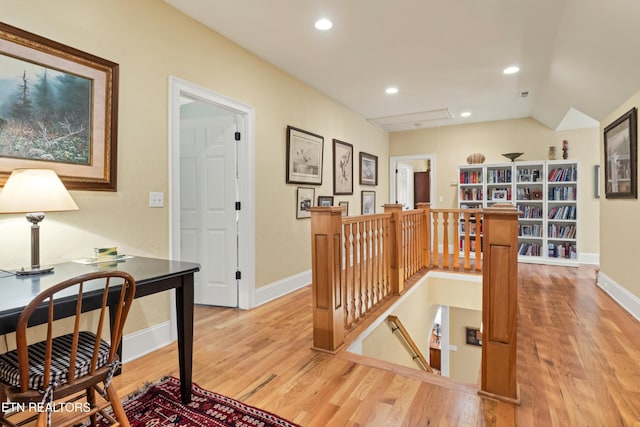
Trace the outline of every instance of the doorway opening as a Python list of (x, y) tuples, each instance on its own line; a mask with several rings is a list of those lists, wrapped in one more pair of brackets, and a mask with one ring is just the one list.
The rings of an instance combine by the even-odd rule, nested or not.
[(169, 115), (170, 225), (170, 258), (201, 263), (201, 271), (196, 274), (195, 293), (196, 303), (244, 308), (251, 308), (254, 304), (255, 271), (254, 142), (254, 111), (252, 107), (175, 77), (170, 77)]
[(390, 157), (390, 199), (391, 203), (402, 204), (404, 209), (415, 209), (416, 202), (431, 201), (431, 207), (435, 208), (436, 182), (436, 166), (434, 154), (423, 154), (419, 155), (397, 156)]

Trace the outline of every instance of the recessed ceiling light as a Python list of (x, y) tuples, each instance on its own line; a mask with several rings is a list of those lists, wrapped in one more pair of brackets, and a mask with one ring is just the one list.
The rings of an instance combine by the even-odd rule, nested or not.
[(469, 117), (471, 116), (471, 112), (465, 111), (467, 112), (464, 112), (460, 113), (460, 117), (467, 118), (465, 117)]
[(394, 94), (398, 93), (398, 88), (396, 87), (389, 87), (384, 91), (388, 94)]
[(510, 66), (506, 68), (503, 71), (504, 74), (514, 74), (518, 72), (519, 72), (520, 68), (517, 66)]
[(331, 21), (325, 18), (322, 18), (315, 22), (315, 28), (319, 30), (325, 31), (331, 29), (333, 25)]

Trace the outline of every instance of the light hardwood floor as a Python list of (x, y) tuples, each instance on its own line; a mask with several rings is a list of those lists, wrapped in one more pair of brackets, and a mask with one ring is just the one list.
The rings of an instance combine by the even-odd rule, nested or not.
[[(210, 307), (197, 307), (195, 327), (194, 380), (199, 385), (277, 414), (305, 426), (640, 426), (640, 324), (595, 285), (596, 270), (592, 267), (575, 268), (519, 264), (518, 350), (518, 380), (522, 405), (516, 406), (479, 398), (476, 386), (457, 383), (405, 368), (399, 368), (343, 353), (334, 356), (311, 350), (311, 291), (308, 287), (249, 311)], [(123, 374), (114, 380), (123, 396), (164, 375), (177, 375), (177, 355), (175, 343), (125, 365)]]

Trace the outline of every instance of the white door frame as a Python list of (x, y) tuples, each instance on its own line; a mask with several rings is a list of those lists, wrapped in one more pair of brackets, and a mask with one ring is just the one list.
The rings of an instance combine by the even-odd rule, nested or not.
[(396, 163), (409, 160), (430, 160), (431, 165), (430, 182), (430, 190), (431, 208), (435, 208), (437, 199), (436, 192), (436, 154), (415, 154), (417, 155), (395, 156), (389, 158), (389, 169), (390, 185), (389, 189), (390, 197), (389, 199), (390, 203), (395, 203), (396, 197), (396, 178), (395, 167)]
[[(211, 103), (244, 116), (244, 129), (237, 130), (243, 135), (238, 147), (238, 164), (239, 172), (238, 185), (241, 197), (239, 244), (239, 267), (243, 278), (239, 281), (238, 296), (239, 308), (246, 309), (254, 307), (255, 276), (255, 108), (174, 76), (169, 76), (169, 200), (170, 254), (171, 259), (180, 259), (180, 112), (180, 96), (186, 95), (204, 102)], [(171, 316), (172, 330), (172, 339), (175, 339), (175, 297), (172, 292)]]

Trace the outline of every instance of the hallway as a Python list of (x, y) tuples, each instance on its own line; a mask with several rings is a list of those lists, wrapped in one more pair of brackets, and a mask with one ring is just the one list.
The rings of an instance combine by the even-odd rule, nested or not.
[[(311, 291), (307, 287), (250, 311), (224, 308), (198, 307), (196, 311), (194, 360), (194, 381), (199, 385), (277, 414), (305, 426), (604, 426), (638, 425), (640, 417), (640, 324), (595, 285), (595, 268), (590, 266), (577, 268), (519, 264), (518, 359), (518, 379), (521, 395), (521, 407), (481, 399), (476, 393), (477, 386), (454, 382), (418, 371), (343, 353), (335, 356), (311, 351)], [(177, 375), (177, 347), (173, 344), (125, 365), (124, 374), (115, 380), (123, 396), (164, 375)]]

